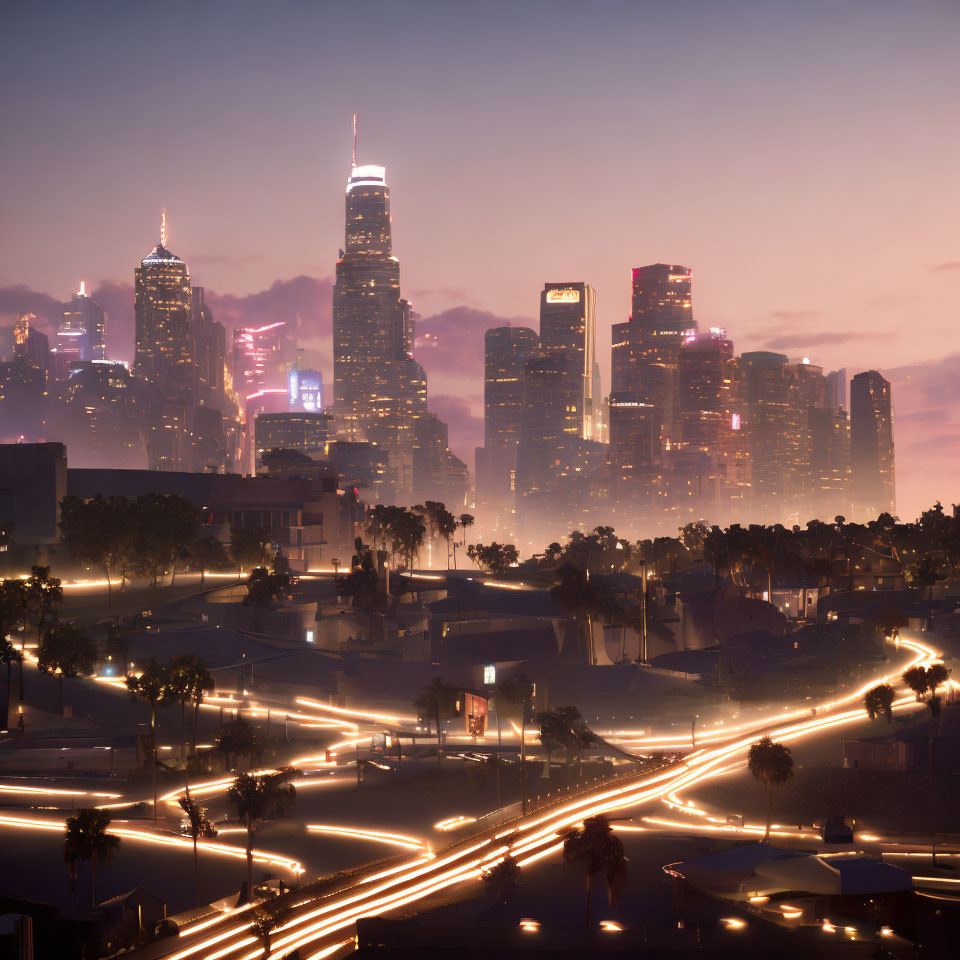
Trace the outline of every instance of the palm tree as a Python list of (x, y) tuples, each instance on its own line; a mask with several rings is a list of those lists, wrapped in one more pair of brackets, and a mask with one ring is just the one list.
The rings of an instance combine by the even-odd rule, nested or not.
[(519, 883), (520, 869), (515, 859), (509, 853), (498, 863), (482, 874), (483, 883), (488, 894), (502, 898), (506, 902), (511, 897)]
[(140, 674), (126, 678), (126, 685), (134, 699), (145, 700), (150, 706), (151, 711), (150, 726), (151, 761), (154, 801), (154, 820), (157, 820), (157, 789), (156, 770), (157, 762), (156, 731), (158, 706), (170, 700), (170, 687), (171, 681), (169, 669), (160, 665), (155, 658), (151, 658)]
[(205, 694), (214, 690), (215, 683), (203, 659), (192, 653), (172, 658), (170, 667), (171, 681), (171, 699), (181, 705), (180, 761), (184, 760), (185, 736), (185, 708), (188, 703), (194, 706), (193, 728), (194, 732), (194, 748), (196, 742), (199, 708)]
[(189, 795), (189, 788), (187, 788), (185, 797), (180, 798), (179, 803), (188, 818), (189, 831), (193, 844), (197, 905), (201, 905), (198, 847), (198, 838), (211, 839), (217, 836), (218, 832), (215, 826), (208, 818), (206, 809), (197, 804)]
[(248, 754), (252, 768), (254, 755), (259, 752), (260, 744), (260, 739), (252, 725), (239, 716), (232, 722), (224, 725), (215, 738), (215, 744), (218, 750), (224, 754), (226, 768), (231, 770), (230, 757), (235, 757), (235, 766), (239, 766), (240, 757)]
[(902, 680), (915, 694), (917, 701), (921, 701), (929, 688), (930, 684), (928, 675), (926, 669), (921, 666), (914, 666), (905, 671), (902, 675)]
[(768, 799), (766, 827), (764, 837), (765, 842), (769, 840), (772, 816), (772, 788), (786, 783), (793, 775), (793, 759), (790, 750), (782, 744), (773, 742), (769, 737), (765, 737), (750, 746), (748, 758), (748, 767), (752, 776), (766, 786)]
[(463, 531), (463, 546), (466, 547), (466, 532), (468, 528), (474, 525), (475, 521), (474, 516), (467, 513), (462, 513), (458, 519), (458, 524)]
[(581, 829), (569, 832), (564, 838), (563, 858), (566, 863), (577, 862), (583, 864), (586, 874), (586, 912), (585, 925), (589, 929), (591, 922), (591, 910), (594, 878), (601, 871), (605, 871), (610, 904), (615, 904), (626, 881), (626, 860), (622, 842), (612, 831), (608, 820), (603, 814), (585, 819)]
[(934, 663), (926, 670), (927, 680), (931, 695), (935, 695), (937, 687), (947, 680), (951, 671), (942, 663)]
[(256, 830), (265, 819), (285, 816), (294, 803), (296, 795), (293, 785), (288, 782), (292, 772), (285, 770), (277, 773), (260, 775), (240, 774), (228, 791), (227, 797), (241, 819), (245, 821), (247, 833), (246, 853), (247, 869), (247, 898), (252, 897), (253, 861), (253, 846)]
[(92, 672), (96, 660), (97, 650), (95, 642), (86, 634), (71, 623), (62, 622), (53, 624), (47, 628), (38, 651), (38, 669), (43, 673), (54, 673), (59, 679), (59, 713), (63, 716), (63, 682), (65, 677), (74, 677)]
[(438, 746), (438, 767), (442, 770), (442, 719), (452, 717), (455, 713), (458, 694), (457, 688), (444, 683), (440, 677), (435, 677), (414, 704), (422, 716), (428, 718), (428, 726), (430, 720), (435, 720)]
[(895, 695), (894, 688), (888, 684), (880, 684), (869, 690), (864, 696), (864, 704), (870, 720), (882, 716), (886, 718), (888, 723), (892, 723), (892, 706)]
[(83, 860), (91, 860), (91, 909), (96, 907), (95, 885), (96, 867), (98, 862), (105, 866), (118, 851), (121, 843), (120, 838), (106, 832), (111, 820), (110, 814), (106, 811), (94, 808), (83, 808), (67, 819), (63, 851), (71, 881), (71, 895), (75, 889), (78, 863)]
[(595, 662), (593, 639), (593, 621), (596, 617), (604, 622), (610, 622), (619, 618), (621, 611), (620, 605), (608, 587), (595, 580), (591, 580), (583, 571), (569, 563), (566, 563), (557, 570), (558, 582), (549, 590), (551, 598), (578, 623), (578, 637), (584, 634), (583, 626), (586, 625), (587, 660), (591, 664)]

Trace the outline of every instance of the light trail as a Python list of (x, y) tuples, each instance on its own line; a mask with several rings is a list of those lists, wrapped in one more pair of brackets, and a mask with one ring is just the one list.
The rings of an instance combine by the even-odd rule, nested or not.
[[(116, 836), (136, 841), (160, 845), (184, 848), (192, 851), (193, 843), (192, 839), (121, 826), (115, 821), (110, 826), (107, 832)], [(0, 815), (0, 826), (63, 833), (67, 830), (63, 820), (45, 820), (7, 815)], [(300, 861), (277, 854), (254, 850), (252, 859), (256, 862), (286, 869), (297, 875), (303, 874), (304, 869)], [(199, 840), (197, 844), (198, 850), (229, 856), (239, 859), (246, 859), (246, 848), (222, 844), (207, 840)]]
[(297, 697), (294, 701), (300, 704), (344, 716), (353, 717), (393, 724), (400, 723), (416, 723), (416, 717), (390, 715), (332, 706), (306, 697)]
[(416, 838), (404, 835), (371, 830), (363, 828), (318, 824), (307, 824), (307, 831), (333, 835), (341, 835), (393, 845), (416, 850), (428, 850), (426, 843)]
[[(508, 852), (525, 854), (520, 863), (522, 867), (554, 854), (562, 848), (562, 832), (590, 817), (670, 796), (728, 772), (732, 764), (742, 764), (751, 744), (764, 734), (784, 742), (818, 734), (833, 727), (864, 719), (864, 708), (842, 710), (879, 681), (875, 681), (851, 694), (818, 706), (816, 713), (801, 711), (772, 718), (749, 736), (726, 737), (720, 745), (703, 747), (672, 766), (652, 774), (641, 775), (557, 805), (478, 841), (456, 844), (441, 856), (404, 864), (373, 886), (374, 878), (359, 881), (342, 893), (312, 902), (322, 905), (292, 912), (289, 919), (276, 932), (269, 957), (278, 960), (293, 951), (331, 937), (355, 923), (359, 916), (377, 916), (465, 881), (479, 879), (486, 864)], [(230, 956), (239, 960), (253, 960), (260, 953), (240, 953), (251, 941), (247, 925), (242, 923), (212, 938), (196, 943), (177, 954), (174, 960), (200, 955), (206, 960), (218, 960)], [(900, 643), (915, 655), (911, 665), (935, 660), (936, 652), (918, 641), (905, 640)], [(909, 697), (896, 702), (905, 709)]]
[(0, 793), (15, 794), (21, 794), (25, 796), (36, 796), (93, 797), (111, 799), (121, 799), (122, 794), (103, 792), (87, 791), (25, 786), (12, 784), (0, 784)]
[(438, 822), (432, 828), (441, 832), (448, 832), (456, 830), (469, 824), (476, 822), (476, 818), (463, 815), (460, 815)]

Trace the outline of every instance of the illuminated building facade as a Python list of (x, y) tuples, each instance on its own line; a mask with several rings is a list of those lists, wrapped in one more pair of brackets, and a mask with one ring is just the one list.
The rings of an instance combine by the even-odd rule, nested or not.
[(106, 360), (105, 331), (106, 316), (101, 306), (85, 293), (85, 283), (81, 282), (79, 290), (71, 301), (63, 305), (58, 333), (58, 353), (61, 352), (61, 343), (64, 351), (70, 352), (74, 359), (91, 360)]
[(241, 396), (247, 398), (264, 389), (279, 389), (286, 380), (287, 374), (284, 368), (295, 360), (296, 346), (295, 339), (286, 321), (278, 321), (255, 327), (235, 328), (233, 334), (233, 377), (235, 388)]
[(192, 291), (187, 265), (165, 247), (165, 217), (161, 229), (161, 241), (141, 262), (135, 273), (135, 305), (136, 335), (134, 368), (136, 373), (153, 382), (167, 395), (192, 396), (195, 384), (196, 370), (192, 350)]
[(873, 519), (883, 511), (895, 515), (895, 478), (892, 398), (889, 382), (876, 371), (871, 370), (856, 375), (850, 382), (850, 410), (851, 458), (854, 510), (858, 519)]
[(576, 380), (577, 404), (580, 426), (580, 435), (587, 440), (595, 439), (597, 432), (597, 408), (599, 397), (595, 395), (596, 357), (596, 300), (594, 288), (585, 282), (569, 283), (547, 283), (540, 295), (540, 345), (545, 354), (565, 357), (569, 376)]
[(285, 413), (262, 413), (254, 420), (256, 461), (257, 472), (263, 472), (263, 456), (266, 451), (277, 449), (295, 450), (318, 460), (325, 455), (332, 417), (318, 412), (289, 412)]

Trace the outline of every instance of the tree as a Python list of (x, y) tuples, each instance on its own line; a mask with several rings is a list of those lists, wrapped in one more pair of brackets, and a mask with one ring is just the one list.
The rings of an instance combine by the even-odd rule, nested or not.
[(50, 566), (32, 566), (30, 577), (26, 580), (27, 617), (36, 624), (38, 641), (42, 639), (47, 622), (55, 616), (56, 608), (62, 603), (63, 593), (60, 579), (49, 577)]
[(185, 742), (185, 711), (187, 703), (193, 705), (194, 710), (193, 723), (195, 745), (199, 712), (199, 708), (205, 693), (212, 692), (215, 687), (214, 679), (207, 668), (204, 660), (195, 654), (188, 654), (172, 658), (170, 665), (170, 686), (169, 699), (181, 705), (180, 761), (184, 760)]
[(494, 542), (486, 546), (482, 544), (470, 545), (467, 550), (468, 557), (481, 569), (500, 576), (519, 560), (519, 553), (515, 545)]
[(902, 680), (915, 694), (917, 701), (921, 701), (929, 688), (929, 679), (926, 669), (922, 666), (914, 666), (905, 671), (902, 675)]
[(230, 564), (230, 559), (221, 541), (210, 535), (198, 539), (189, 547), (188, 554), (192, 566), (200, 571), (200, 588), (205, 587), (205, 578), (207, 571), (218, 571), (227, 569)]
[(95, 881), (97, 863), (105, 867), (120, 848), (120, 838), (106, 832), (112, 818), (106, 810), (93, 808), (83, 808), (67, 819), (63, 850), (71, 882), (71, 895), (75, 890), (77, 870), (80, 861), (89, 860), (91, 873), (91, 909), (96, 908)]
[(294, 804), (296, 796), (294, 786), (288, 782), (292, 771), (284, 770), (277, 773), (260, 775), (240, 774), (228, 791), (227, 796), (240, 819), (244, 820), (247, 833), (246, 851), (247, 873), (247, 897), (252, 898), (253, 878), (253, 844), (257, 829), (264, 820), (284, 816)]
[(212, 839), (218, 835), (218, 831), (207, 815), (207, 811), (191, 798), (187, 789), (185, 796), (179, 799), (179, 803), (187, 817), (188, 831), (193, 843), (193, 848), (195, 871), (196, 895), (197, 905), (201, 906), (199, 860), (198, 851), (198, 839)]
[(154, 820), (157, 820), (157, 790), (156, 769), (157, 765), (156, 728), (158, 707), (170, 700), (170, 673), (168, 668), (160, 665), (155, 658), (151, 658), (146, 664), (140, 674), (126, 678), (126, 685), (134, 699), (141, 699), (148, 703), (151, 709), (150, 728), (150, 760), (152, 775), (154, 802)]
[(434, 525), (437, 535), (445, 542), (447, 558), (447, 567), (449, 570), (450, 562), (450, 545), (451, 539), (455, 533), (458, 526), (458, 522), (454, 515), (441, 505), (442, 509), (438, 510), (434, 519)]
[(422, 516), (412, 510), (408, 511), (404, 510), (396, 519), (391, 526), (392, 538), (392, 549), (395, 554), (399, 553), (404, 559), (406, 570), (412, 569), (414, 558), (418, 556), (426, 534), (426, 525)]
[(945, 574), (941, 572), (941, 562), (929, 554), (924, 554), (916, 561), (906, 565), (905, 570), (906, 580), (910, 585), (927, 589), (928, 598), (932, 593), (932, 587), (937, 583), (945, 579)]
[(475, 517), (467, 513), (462, 513), (459, 517), (457, 522), (463, 533), (463, 545), (466, 546), (466, 533), (467, 529), (475, 524)]
[(888, 723), (892, 723), (892, 706), (895, 696), (894, 688), (888, 684), (880, 684), (870, 689), (864, 696), (864, 705), (871, 721), (881, 716), (886, 718)]
[(565, 751), (565, 762), (568, 768), (575, 758), (579, 764), (583, 749), (597, 743), (597, 738), (589, 729), (576, 707), (567, 706), (547, 710), (537, 715), (537, 720), (540, 726), (540, 740), (547, 752), (549, 762), (555, 750)]
[(96, 643), (86, 634), (71, 623), (54, 623), (46, 629), (38, 650), (38, 669), (43, 673), (53, 673), (57, 675), (59, 683), (59, 697), (60, 715), (63, 716), (63, 680), (92, 672), (96, 661), (97, 653)]
[[(0, 582), (0, 638), (7, 639), (12, 632), (24, 624), (27, 608), (27, 599), (25, 582), (19, 579), (8, 579)], [(23, 650), (21, 645), (20, 655), (18, 660), (19, 666), (19, 700), (24, 700)], [(8, 666), (8, 679), (11, 660), (4, 660)]]
[(751, 745), (748, 756), (748, 767), (752, 776), (767, 787), (767, 816), (764, 842), (769, 840), (772, 816), (772, 787), (783, 785), (792, 778), (794, 763), (790, 749), (782, 744), (773, 742), (770, 737), (765, 737)]
[[(226, 769), (230, 770), (239, 765), (240, 757), (245, 755), (249, 757), (250, 766), (252, 767), (254, 755), (260, 752), (261, 742), (256, 730), (249, 722), (238, 716), (233, 722), (224, 724), (215, 738), (215, 746), (224, 756)], [(231, 767), (230, 760), (231, 756), (235, 758), (235, 764)]]
[(589, 577), (580, 569), (570, 564), (566, 563), (557, 570), (558, 581), (550, 590), (550, 597), (578, 623), (578, 636), (582, 637), (586, 625), (587, 662), (595, 663), (593, 648), (593, 620), (597, 618), (609, 623), (619, 618), (621, 611), (620, 606), (609, 587)]
[(6, 665), (7, 676), (8, 702), (12, 699), (12, 692), (11, 669), (13, 663), (22, 663), (22, 655), (4, 634), (0, 633), (0, 662)]
[(927, 670), (927, 679), (931, 695), (935, 695), (937, 687), (946, 682), (949, 677), (951, 671), (942, 663), (933, 663)]
[(75, 496), (67, 496), (61, 501), (60, 520), (61, 539), (73, 562), (87, 564), (104, 571), (108, 586), (108, 602), (112, 600), (112, 570), (121, 560), (125, 547), (132, 543), (131, 528), (133, 524), (132, 509), (129, 501), (121, 497), (106, 497), (99, 495), (91, 499), (84, 500)]
[(442, 771), (442, 731), (441, 720), (454, 716), (459, 692), (456, 687), (444, 683), (440, 677), (435, 677), (414, 704), (422, 716), (428, 719), (428, 730), (430, 720), (435, 721), (438, 747), (438, 766)]
[(262, 526), (243, 527), (231, 526), (231, 554), (241, 573), (246, 569), (263, 566), (269, 562), (273, 554), (272, 533), (269, 529)]
[(606, 816), (599, 815), (585, 819), (581, 830), (572, 830), (565, 835), (563, 843), (563, 858), (566, 863), (582, 863), (586, 874), (586, 910), (585, 925), (589, 929), (591, 922), (591, 912), (594, 877), (601, 872), (605, 871), (610, 904), (616, 904), (626, 880), (626, 859), (622, 842), (613, 832)]
[(115, 618), (107, 623), (105, 642), (105, 654), (108, 661), (118, 664), (120, 673), (125, 673), (125, 667), (128, 651), (128, 635), (131, 629), (118, 619)]
[(247, 591), (243, 601), (244, 606), (253, 606), (255, 618), (255, 632), (261, 632), (262, 614), (263, 609), (273, 609), (284, 599), (288, 597), (291, 584), (293, 579), (289, 573), (280, 571), (270, 572), (266, 568), (258, 566), (252, 570), (247, 582)]
[(514, 893), (519, 883), (520, 875), (520, 869), (516, 860), (508, 853), (504, 858), (482, 874), (482, 878), (487, 894), (501, 898), (506, 902)]

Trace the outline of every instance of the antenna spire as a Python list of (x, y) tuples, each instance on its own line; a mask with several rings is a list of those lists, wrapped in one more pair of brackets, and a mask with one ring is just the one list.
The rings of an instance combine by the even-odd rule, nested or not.
[(80, 284), (80, 288), (78, 292), (78, 296), (82, 297), (86, 297), (85, 288), (85, 281), (81, 280)]
[(165, 207), (162, 211), (161, 219), (160, 242), (161, 246), (166, 246), (166, 224)]
[(357, 113), (353, 113), (353, 154), (352, 165), (354, 169), (357, 164)]

